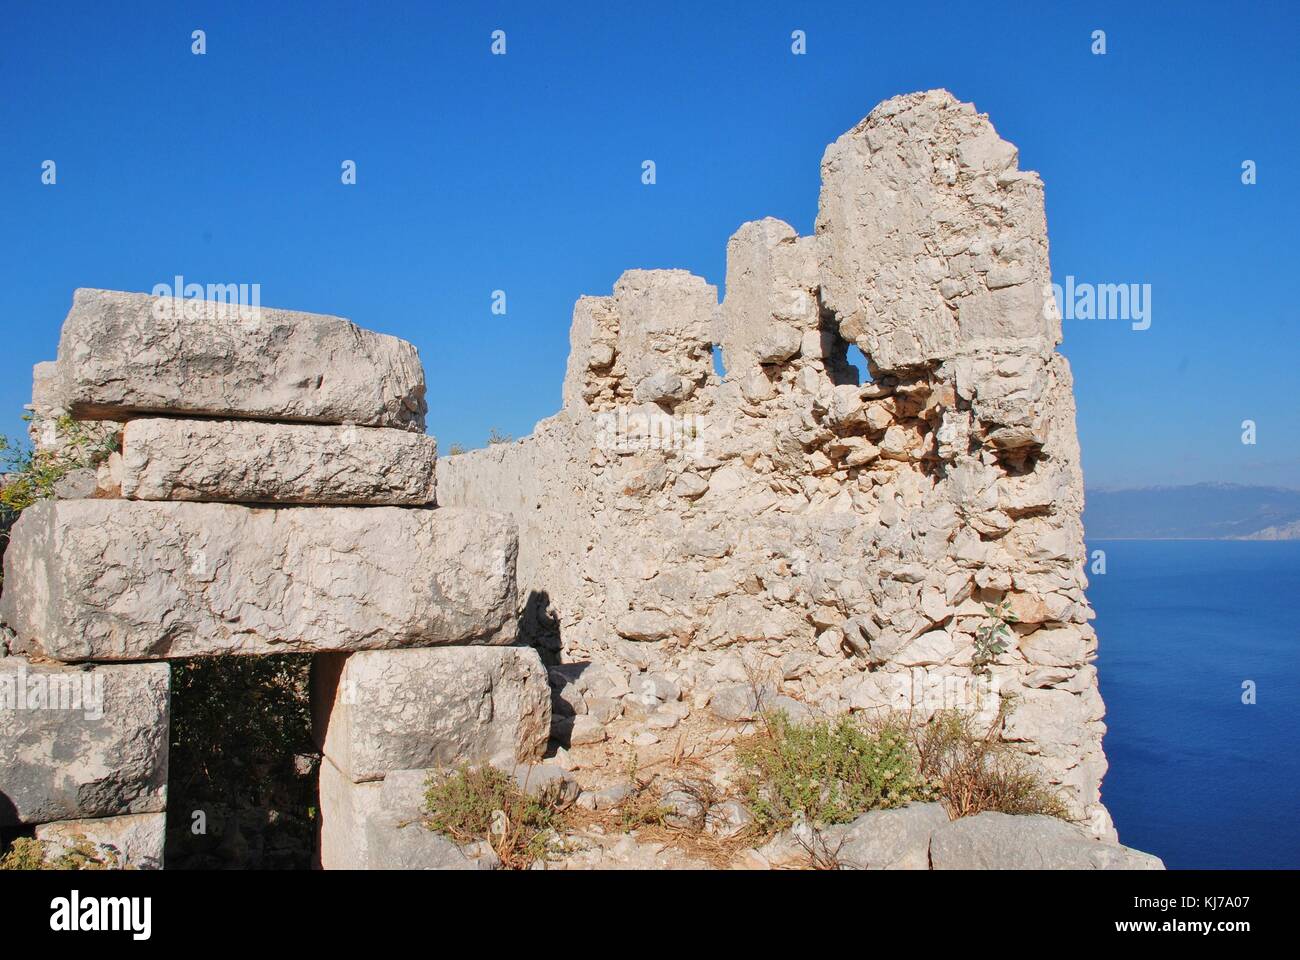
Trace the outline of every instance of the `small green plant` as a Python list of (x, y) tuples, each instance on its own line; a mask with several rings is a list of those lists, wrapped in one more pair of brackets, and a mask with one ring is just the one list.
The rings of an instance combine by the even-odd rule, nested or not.
[(558, 791), (546, 790), (531, 794), (520, 788), (513, 777), (493, 767), (463, 764), (452, 772), (431, 775), (426, 787), (427, 827), (461, 844), (486, 841), (507, 869), (526, 869), (546, 854), (547, 841), (554, 836), (561, 820), (562, 807)]
[(488, 441), (489, 445), (505, 444), (513, 442), (513, 438), (511, 435), (499, 432), (496, 427), (492, 427), (489, 432)]
[(82, 834), (75, 834), (72, 844), (54, 854), (45, 842), (29, 837), (19, 837), (14, 841), (10, 850), (0, 860), (0, 870), (102, 870), (117, 869), (120, 861), (116, 851), (111, 848), (98, 848)]
[(893, 717), (867, 724), (847, 715), (794, 725), (783, 712), (765, 715), (762, 731), (737, 743), (737, 757), (743, 771), (742, 788), (757, 826), (768, 834), (791, 826), (798, 817), (813, 825), (847, 823), (868, 810), (900, 806), (923, 795), (923, 785), (914, 762), (906, 725)]
[(0, 473), (6, 474), (4, 483), (0, 490), (0, 507), (16, 514), (38, 501), (52, 497), (56, 483), (74, 469), (96, 467), (117, 449), (117, 436), (102, 431), (64, 415), (51, 422), (57, 442), (46, 449), (34, 452), (23, 444), (0, 436)]
[[(49, 422), (57, 443), (35, 453), (24, 444), (0, 435), (0, 558), (8, 542), (10, 530), (22, 511), (35, 503), (53, 496), (56, 485), (74, 469), (96, 467), (117, 449), (117, 436), (93, 425), (75, 421), (66, 415)], [(23, 419), (30, 421), (32, 416), (28, 413)]]
[(975, 652), (972, 658), (972, 672), (978, 675), (989, 676), (991, 672), (990, 667), (997, 657), (1006, 651), (1012, 634), (1010, 624), (1018, 621), (1010, 609), (1009, 603), (1005, 600), (996, 605), (985, 605), (987, 620), (978, 628), (975, 638)]

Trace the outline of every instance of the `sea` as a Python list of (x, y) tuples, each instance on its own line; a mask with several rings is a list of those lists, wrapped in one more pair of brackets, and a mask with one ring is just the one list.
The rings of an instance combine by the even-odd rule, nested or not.
[[(1090, 540), (1089, 597), (1097, 613), (1099, 683), (1107, 708), (1104, 748), (1109, 761), (1101, 796), (1113, 816), (1121, 842), (1161, 857), (1169, 868), (1300, 868), (1300, 599), (1300, 541), (1262, 542), (1195, 540)], [(1098, 550), (1103, 554), (1105, 573), (1096, 572)]]

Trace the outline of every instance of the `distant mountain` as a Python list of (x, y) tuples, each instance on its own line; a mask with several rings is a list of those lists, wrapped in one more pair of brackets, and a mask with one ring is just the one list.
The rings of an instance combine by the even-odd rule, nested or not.
[(1231, 539), (1276, 540), (1300, 539), (1300, 490), (1282, 488), (1220, 483), (1204, 483), (1185, 486), (1165, 486), (1123, 490), (1088, 490), (1083, 520), (1086, 536), (1092, 539)]

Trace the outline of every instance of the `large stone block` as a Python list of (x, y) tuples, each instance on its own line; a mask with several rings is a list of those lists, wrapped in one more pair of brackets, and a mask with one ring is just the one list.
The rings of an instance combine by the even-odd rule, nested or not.
[(363, 330), (344, 318), (260, 307), (247, 309), (215, 301), (186, 301), (104, 290), (78, 289), (63, 328), (58, 354), (60, 389), (68, 410), (78, 419), (122, 419), (133, 413), (184, 413), (229, 417), (397, 427), (423, 432), (426, 411), (424, 374), (414, 346), (394, 337)]
[[(319, 799), (321, 812), (319, 852), (320, 867), (327, 870), (348, 869), (384, 870), (389, 869), (493, 869), (498, 863), (496, 857), (481, 843), (463, 849), (448, 838), (429, 830), (419, 819), (419, 812), (403, 802), (395, 806), (385, 781), (354, 782), (326, 759), (321, 765)], [(428, 771), (404, 771), (415, 784), (422, 784)]]
[(0, 657), (0, 825), (27, 824), (164, 811), (165, 807), (170, 711), (170, 667), (166, 663), (107, 665), (84, 669), (32, 664), (22, 657)]
[(156, 659), (232, 653), (251, 654), (354, 650), (452, 643), (507, 643), (514, 639), (516, 610), (514, 573), (517, 544), (513, 521), (496, 514), (450, 509), (431, 510), (390, 507), (288, 507), (259, 509), (229, 504), (72, 500), (41, 503), (27, 509), (16, 523), (5, 559), (5, 591), (0, 597), (0, 619), (16, 632), (15, 652), (37, 652), (62, 661)]
[(320, 815), (319, 858), (321, 868), (328, 870), (349, 869), (365, 869), (368, 864), (368, 841), (366, 823), (381, 811), (381, 782), (355, 783), (326, 759), (320, 765), (319, 790)]
[(269, 503), (401, 505), (420, 506), (433, 503), (435, 496), (436, 441), (427, 435), (388, 429), (260, 422), (145, 418), (130, 421), (124, 430), (122, 496), (133, 499)]
[(36, 826), (35, 837), (46, 844), (47, 856), (55, 856), (88, 843), (100, 857), (107, 860), (110, 855), (115, 859), (115, 866), (122, 869), (163, 869), (166, 826), (166, 814), (161, 812), (92, 819), (62, 821)]
[(535, 649), (522, 647), (447, 647), (376, 651), (317, 657), (313, 673), (313, 702), (316, 738), (326, 758), (355, 782), (378, 780), (391, 771), (445, 766), (503, 758), (510, 763), (538, 759), (545, 749), (551, 722), (550, 691), (547, 674)]
[(1096, 839), (1079, 826), (1043, 815), (1015, 816), (994, 812), (985, 812), (940, 826), (931, 836), (930, 853), (933, 869), (1112, 869), (1161, 870), (1164, 866), (1159, 858), (1118, 844)]

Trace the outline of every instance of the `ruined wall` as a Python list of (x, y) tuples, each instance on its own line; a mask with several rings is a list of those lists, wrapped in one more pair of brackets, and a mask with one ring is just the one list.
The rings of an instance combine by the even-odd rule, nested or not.
[[(906, 708), (925, 715), (948, 705), (995, 715), (999, 696), (1015, 698), (1001, 735), (1022, 745), (1099, 836), (1114, 832), (1099, 798), (1104, 730), (1083, 572), (1082, 489), (1068, 364), (1054, 349), (1062, 334), (1052, 301), (1042, 186), (983, 115), (941, 90), (888, 100), (825, 151), (816, 234), (805, 238), (773, 218), (743, 225), (728, 243), (727, 298), (719, 308), (714, 287), (683, 271), (628, 271), (608, 297), (582, 297), (575, 307), (563, 409), (522, 441), (440, 460), (438, 502), (508, 511), (519, 525), (518, 579), (526, 632), (567, 660), (620, 660), (666, 673), (704, 704), (718, 684), (760, 676), (784, 693), (828, 712)], [(976, 647), (991, 604), (1011, 611), (1013, 641), (985, 666)], [(852, 342), (870, 358), (870, 381), (862, 384), (844, 356)], [(726, 376), (714, 374), (709, 351), (722, 347)]]

